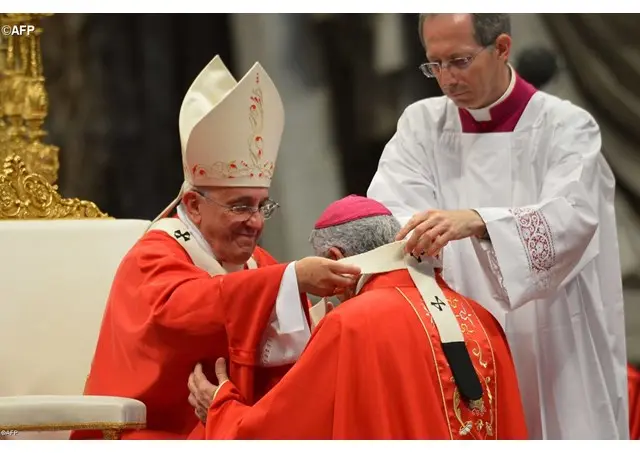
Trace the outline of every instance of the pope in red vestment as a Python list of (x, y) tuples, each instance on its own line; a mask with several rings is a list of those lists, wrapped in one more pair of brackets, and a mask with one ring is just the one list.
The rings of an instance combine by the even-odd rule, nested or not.
[(629, 407), (630, 429), (630, 440), (640, 440), (640, 370), (629, 363), (628, 368), (629, 398)]
[[(377, 273), (346, 296), (347, 300), (322, 319), (299, 360), (277, 385), (256, 403), (245, 400), (232, 377), (228, 379), (222, 359), (216, 364), (219, 386), (211, 385), (197, 366), (189, 381), (190, 401), (196, 408), (207, 407), (206, 434), (208, 439), (527, 439), (527, 431), (514, 367), (504, 333), (496, 320), (477, 303), (451, 290), (437, 271), (435, 278), (454, 314), (468, 354), (482, 389), (481, 398), (465, 400), (454, 377), (453, 363), (460, 358), (447, 356), (438, 323), (427, 307), (409, 271), (400, 269)], [(331, 204), (320, 218), (310, 239), (318, 255), (339, 259), (346, 256), (358, 258), (398, 244), (391, 244), (400, 226), (385, 207), (370, 199), (352, 196)]]
[[(254, 403), (275, 384), (297, 359), (310, 337), (308, 303), (304, 292), (329, 295), (354, 281), (343, 274), (358, 273), (353, 266), (335, 267), (333, 260), (312, 257), (288, 264), (279, 264), (257, 244), (265, 222), (278, 206), (267, 196), (283, 128), (283, 111), (277, 89), (258, 62), (239, 83), (235, 80), (217, 56), (199, 75), (185, 97), (180, 114), (180, 131), (185, 172), (185, 183), (178, 198), (171, 203), (124, 258), (117, 271), (107, 304), (91, 368), (85, 385), (85, 394), (127, 397), (144, 402), (147, 410), (146, 429), (121, 433), (123, 439), (169, 439), (204, 438), (204, 428), (189, 405), (187, 383), (191, 371), (197, 363), (212, 371), (216, 358), (225, 357), (229, 362), (229, 372), (243, 398)], [(93, 431), (75, 431), (71, 439), (98, 438), (101, 434)], [(178, 214), (169, 217), (175, 207)]]

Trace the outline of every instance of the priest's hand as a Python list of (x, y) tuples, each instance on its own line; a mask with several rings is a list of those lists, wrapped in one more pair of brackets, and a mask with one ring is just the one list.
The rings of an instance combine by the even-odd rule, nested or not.
[(356, 266), (338, 262), (330, 259), (318, 257), (307, 257), (300, 260), (295, 263), (295, 269), (300, 292), (308, 293), (322, 297), (327, 297), (342, 293), (347, 288), (356, 285), (358, 277), (360, 276), (361, 270)]
[(190, 375), (188, 382), (188, 387), (190, 391), (189, 402), (194, 408), (197, 416), (205, 425), (209, 407), (212, 402), (217, 389), (229, 380), (226, 370), (226, 363), (224, 358), (219, 358), (215, 364), (215, 371), (218, 382), (217, 386), (208, 381), (202, 370), (202, 366), (198, 363), (194, 370)]
[(436, 256), (448, 242), (474, 236), (483, 237), (486, 232), (486, 227), (480, 215), (475, 210), (429, 210), (414, 215), (405, 226), (401, 229), (396, 238), (397, 241), (402, 240), (413, 230), (413, 233), (405, 245), (406, 252), (411, 253), (415, 256), (419, 256), (425, 253), (430, 256)]

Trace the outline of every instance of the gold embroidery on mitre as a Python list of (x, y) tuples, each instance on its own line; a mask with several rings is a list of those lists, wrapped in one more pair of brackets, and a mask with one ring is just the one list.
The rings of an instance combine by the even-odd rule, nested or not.
[(263, 134), (264, 121), (263, 96), (260, 84), (260, 76), (257, 72), (255, 80), (256, 85), (252, 90), (252, 94), (249, 98), (250, 102), (248, 117), (251, 129), (251, 133), (248, 138), (249, 160), (234, 160), (226, 162), (219, 161), (206, 168), (205, 166), (197, 164), (191, 169), (193, 176), (210, 177), (221, 179), (230, 179), (242, 177), (246, 177), (260, 179), (272, 179), (275, 165), (273, 161), (267, 160), (263, 161)]

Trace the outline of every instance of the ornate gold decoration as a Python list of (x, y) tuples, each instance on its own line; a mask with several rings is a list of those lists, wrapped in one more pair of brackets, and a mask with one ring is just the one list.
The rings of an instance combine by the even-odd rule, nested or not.
[[(480, 417), (484, 415), (487, 409), (483, 399), (475, 400), (466, 402), (462, 400), (457, 386), (454, 391), (453, 401), (453, 405), (455, 416), (460, 424), (459, 435), (464, 436), (471, 434), (474, 429), (474, 423), (470, 420), (464, 421), (460, 405), (465, 403), (474, 416)], [(483, 427), (489, 437), (493, 436), (494, 415), (493, 408), (493, 396), (490, 389), (491, 378), (486, 376), (485, 381), (489, 407), (489, 412), (490, 420), (485, 422), (481, 419), (476, 419), (475, 429), (480, 435)], [(452, 376), (451, 381), (455, 382)]]
[(479, 364), (484, 368), (487, 368), (488, 364), (488, 362), (484, 360), (483, 360), (481, 347), (478, 341), (474, 339), (471, 339), (472, 342), (475, 343), (475, 347), (472, 348), (472, 352), (478, 359)]
[[(12, 13), (0, 15), (0, 26), (4, 30), (0, 37), (0, 162), (5, 161), (5, 181), (0, 189), (0, 218), (21, 219), (107, 217), (91, 202), (63, 199), (56, 193), (59, 165), (59, 147), (42, 142), (47, 133), (42, 128), (48, 112), (48, 99), (43, 71), (40, 37), (43, 31), (39, 21), (50, 14)], [(10, 30), (22, 30), (19, 34), (4, 33)]]
[(3, 170), (0, 174), (0, 220), (5, 219), (23, 220), (28, 219), (65, 219), (108, 218), (106, 214), (102, 213), (94, 203), (77, 199), (65, 199), (60, 196), (55, 185), (51, 185), (43, 176), (28, 171), (25, 164), (19, 156), (13, 155), (5, 159)]
[(0, 122), (0, 159), (4, 160), (7, 157), (15, 154), (22, 158), (30, 172), (42, 175), (51, 185), (57, 181), (59, 165), (59, 147), (41, 142), (47, 133), (41, 129), (48, 112), (48, 98), (44, 83), (40, 42), (41, 28), (39, 24), (41, 19), (49, 14), (18, 14), (0, 14), (0, 26), (7, 27), (33, 26), (33, 31), (27, 32), (25, 28), (22, 34), (7, 35), (3, 33), (0, 37), (0, 92), (2, 115)]
[[(478, 376), (483, 382), (484, 395), (480, 399), (470, 401), (463, 398), (460, 394), (451, 371), (440, 347), (434, 347), (434, 342), (439, 336), (429, 310), (421, 300), (417, 305), (398, 287), (394, 287), (411, 306), (418, 317), (430, 344), (439, 384), (451, 439), (462, 438), (484, 439), (497, 437), (497, 402), (493, 394), (497, 395), (497, 380), (495, 365), (495, 359), (490, 338), (472, 306), (464, 297), (460, 300), (444, 293), (460, 325), (466, 322), (475, 327), (474, 316), (479, 329), (462, 328), (464, 338), (467, 348), (472, 348), (475, 342), (476, 347), (472, 349), (472, 362)], [(491, 356), (490, 360), (483, 360), (482, 348), (479, 341), (485, 341)], [(431, 319), (431, 330), (427, 327)], [(440, 353), (436, 355), (436, 349), (440, 349)], [(478, 368), (478, 364), (483, 368)]]

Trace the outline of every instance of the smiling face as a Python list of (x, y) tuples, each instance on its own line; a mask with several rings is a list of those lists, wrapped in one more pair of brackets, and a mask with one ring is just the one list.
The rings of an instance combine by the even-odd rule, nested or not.
[(435, 14), (427, 17), (422, 24), (422, 36), (428, 62), (437, 64), (432, 71), (442, 90), (458, 107), (474, 109), (485, 107), (497, 100), (505, 92), (509, 82), (509, 70), (507, 64), (512, 39), (506, 34), (500, 34), (490, 45), (484, 46), (477, 42), (472, 14)]
[(264, 188), (234, 187), (200, 189), (200, 193), (193, 191), (186, 193), (183, 198), (183, 203), (190, 217), (212, 249), (217, 259), (223, 262), (239, 265), (246, 263), (253, 253), (263, 230), (265, 219), (261, 212), (242, 212), (241, 207), (258, 208), (268, 201), (268, 189)]

